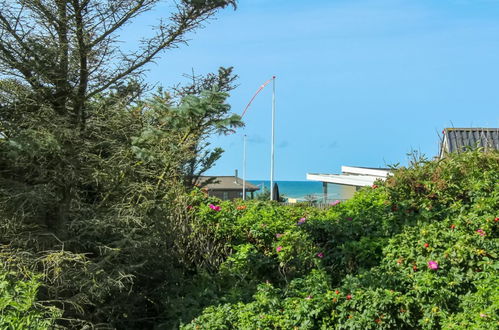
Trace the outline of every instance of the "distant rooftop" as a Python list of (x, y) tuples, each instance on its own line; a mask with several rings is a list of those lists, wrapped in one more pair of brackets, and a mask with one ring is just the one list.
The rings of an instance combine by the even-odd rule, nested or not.
[[(199, 184), (205, 188), (209, 190), (243, 190), (243, 181), (241, 178), (234, 176), (201, 176), (199, 179)], [(260, 189), (259, 187), (246, 181), (245, 186), (245, 190), (249, 192), (256, 191)], [(211, 179), (215, 180), (214, 181), (205, 185), (202, 184)]]
[(468, 148), (475, 148), (479, 147), (484, 149), (485, 151), (490, 150), (499, 150), (499, 128), (445, 128), (443, 132), (443, 139), (440, 150), (440, 159), (448, 153), (464, 151)]

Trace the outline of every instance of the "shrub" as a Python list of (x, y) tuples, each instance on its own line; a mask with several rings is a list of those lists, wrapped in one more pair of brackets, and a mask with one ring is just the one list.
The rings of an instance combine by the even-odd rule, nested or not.
[(54, 326), (55, 319), (61, 315), (60, 311), (54, 307), (48, 308), (39, 303), (36, 299), (37, 292), (40, 285), (38, 277), (31, 275), (25, 278), (19, 278), (20, 274), (7, 270), (0, 263), (0, 329), (52, 329)]
[[(362, 189), (354, 198), (323, 211), (258, 203), (246, 203), (244, 209), (225, 217), (221, 213), (211, 217), (210, 223), (234, 248), (220, 269), (224, 275), (238, 279), (237, 285), (241, 288), (250, 283), (251, 290), (227, 300), (217, 300), (184, 329), (266, 328), (337, 329), (395, 328), (400, 329), (470, 328), (492, 329), (498, 326), (498, 262), (499, 153), (483, 153), (471, 151), (436, 161), (417, 160), (408, 168), (401, 168), (385, 183), (378, 183), (375, 187)], [(290, 270), (284, 276), (278, 277), (283, 270)], [(227, 211), (238, 206), (226, 205)]]

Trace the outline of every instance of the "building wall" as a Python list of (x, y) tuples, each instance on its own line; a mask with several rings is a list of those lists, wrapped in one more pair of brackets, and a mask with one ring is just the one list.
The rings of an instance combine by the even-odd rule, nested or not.
[(342, 196), (345, 196), (345, 199), (350, 199), (354, 196), (355, 192), (361, 187), (350, 186), (342, 185), (341, 188), (341, 192)]
[(223, 200), (231, 200), (239, 198), (242, 198), (242, 190), (228, 190), (224, 191), (220, 190), (213, 191), (215, 190), (211, 190), (207, 192), (209, 196), (213, 196), (219, 198)]
[(331, 202), (338, 199), (343, 200), (347, 200), (352, 198), (357, 190), (361, 188), (362, 187), (351, 186), (331, 183), (327, 183), (327, 187), (328, 195), (327, 202)]
[(341, 199), (348, 199), (352, 198), (355, 193), (360, 187), (350, 186), (339, 184), (338, 185), (333, 183), (333, 185), (334, 185), (339, 188), (340, 192)]

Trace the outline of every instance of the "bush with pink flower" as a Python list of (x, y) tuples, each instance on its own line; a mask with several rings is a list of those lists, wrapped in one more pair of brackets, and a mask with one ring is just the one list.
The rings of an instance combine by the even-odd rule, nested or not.
[(324, 211), (305, 208), (250, 203), (242, 216), (225, 219), (226, 206), (221, 212), (209, 214), (217, 231), (227, 227), (234, 231), (226, 239), (236, 251), (223, 263), (224, 285), (231, 288), (222, 304), (219, 299), (200, 314), (186, 329), (207, 328), (327, 328), (350, 329), (358, 328), (427, 329), (455, 328), (464, 329), (495, 329), (499, 321), (499, 280), (497, 273), (499, 266), (499, 224), (497, 220), (499, 205), (499, 155), (470, 152), (452, 156), (440, 161), (421, 161), (408, 168), (401, 168), (386, 183), (378, 183), (375, 189), (363, 189), (351, 200), (333, 205)]

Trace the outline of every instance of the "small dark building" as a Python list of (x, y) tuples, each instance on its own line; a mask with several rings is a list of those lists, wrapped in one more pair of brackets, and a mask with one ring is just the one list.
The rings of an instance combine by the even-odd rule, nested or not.
[(446, 154), (454, 152), (460, 152), (470, 148), (483, 148), (484, 151), (495, 150), (499, 150), (499, 128), (446, 128), (443, 132), (443, 137), (440, 149), (439, 157), (443, 158)]
[[(237, 176), (237, 170), (234, 176), (200, 176), (198, 185), (210, 196), (214, 196), (223, 200), (231, 200), (239, 198), (243, 198), (243, 180)], [(254, 196), (254, 192), (260, 189), (259, 187), (246, 181), (245, 184), (245, 189), (246, 193), (250, 193), (252, 199)], [(210, 183), (205, 183), (208, 181)]]

